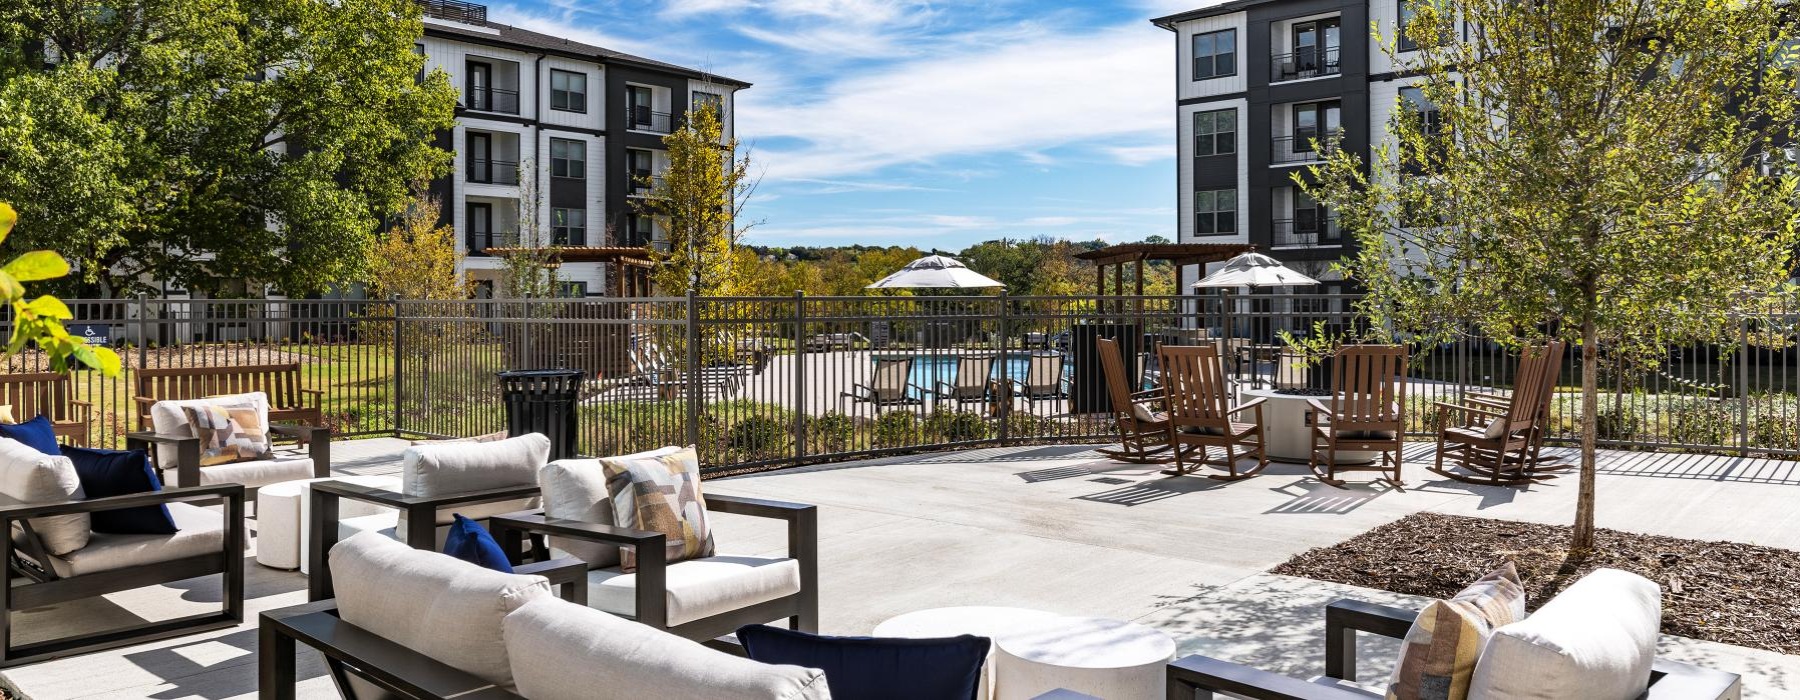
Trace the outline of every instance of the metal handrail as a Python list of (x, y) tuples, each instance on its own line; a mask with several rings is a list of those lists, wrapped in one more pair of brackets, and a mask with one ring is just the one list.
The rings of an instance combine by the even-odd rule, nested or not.
[(1342, 245), (1342, 237), (1336, 216), (1328, 216), (1314, 222), (1310, 228), (1300, 228), (1296, 219), (1279, 219), (1271, 222), (1272, 234), (1272, 245), (1276, 247), (1309, 247)]
[(1320, 161), (1334, 153), (1340, 146), (1343, 134), (1342, 129), (1335, 129), (1324, 132), (1307, 131), (1288, 136), (1279, 136), (1271, 139), (1270, 164), (1290, 164)]
[(1340, 46), (1317, 46), (1312, 48), (1272, 55), (1271, 64), (1271, 83), (1335, 75), (1341, 73)]
[(520, 114), (519, 101), (519, 91), (490, 87), (469, 90), (466, 95), (468, 110), (510, 114)]
[(649, 106), (637, 105), (632, 105), (626, 107), (626, 114), (627, 128), (631, 130), (646, 131), (657, 133), (670, 133), (672, 129), (671, 113), (652, 111)]
[(513, 161), (472, 158), (468, 160), (467, 176), (468, 182), (483, 184), (515, 185), (519, 183), (518, 174), (518, 163)]

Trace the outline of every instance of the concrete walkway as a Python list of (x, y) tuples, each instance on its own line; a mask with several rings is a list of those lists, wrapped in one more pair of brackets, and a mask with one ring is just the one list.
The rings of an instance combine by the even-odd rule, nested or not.
[[(1182, 651), (1212, 654), (1303, 677), (1322, 670), (1323, 604), (1340, 596), (1418, 605), (1404, 596), (1264, 573), (1267, 569), (1308, 548), (1330, 544), (1414, 512), (1429, 511), (1558, 523), (1572, 518), (1573, 478), (1521, 489), (1476, 487), (1439, 479), (1423, 469), (1425, 445), (1411, 451), (1405, 491), (1367, 485), (1335, 490), (1304, 476), (1304, 467), (1277, 464), (1259, 478), (1228, 484), (1196, 477), (1168, 478), (1153, 468), (1110, 462), (1086, 447), (1051, 446), (966, 451), (812, 467), (706, 483), (708, 491), (820, 504), (822, 627), (828, 633), (865, 634), (893, 614), (946, 605), (1013, 605), (1134, 620), (1163, 629), (1180, 641)], [(1800, 473), (1792, 463), (1687, 455), (1608, 453), (1599, 484), (1600, 526), (1692, 538), (1733, 540), (1800, 549), (1800, 515), (1792, 506), (1800, 492)], [(0, 680), (26, 698), (249, 698), (255, 693), (254, 623), (230, 630), (5, 671)], [(21, 615), (14, 628), (29, 631), (185, 614), (217, 602), (217, 586), (196, 582), (109, 597), (101, 604), (66, 606)], [(1800, 658), (1667, 637), (1664, 653), (1746, 675), (1747, 697), (1774, 698), (1800, 694)], [(714, 528), (724, 553), (780, 553), (785, 545), (780, 524), (721, 515)], [(303, 602), (302, 577), (249, 565), (250, 612)], [(390, 473), (396, 469), (400, 440), (345, 442), (336, 465), (343, 473)], [(1363, 653), (1364, 679), (1385, 677), (1395, 646), (1370, 643)], [(303, 698), (334, 696), (317, 659), (302, 664)]]

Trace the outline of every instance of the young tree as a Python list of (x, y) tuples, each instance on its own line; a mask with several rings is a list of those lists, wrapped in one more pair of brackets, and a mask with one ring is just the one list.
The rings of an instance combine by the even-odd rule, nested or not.
[(0, 198), (18, 202), (25, 217), (15, 237), (21, 247), (55, 249), (74, 263), (84, 284), (104, 283), (116, 295), (139, 290), (142, 277), (208, 291), (234, 279), (273, 283), (290, 294), (303, 294), (362, 277), (363, 251), (387, 217), (406, 206), (409, 183), (439, 173), (450, 161), (432, 140), (452, 126), (456, 95), (441, 72), (419, 78), (425, 59), (413, 51), (423, 27), (415, 0), (339, 0), (332, 2), (161, 0), (18, 0), (0, 4), (0, 164)]
[[(39, 250), (25, 253), (0, 266), (0, 302), (11, 308), (12, 331), (4, 346), (0, 346), (0, 356), (11, 355), (34, 345), (48, 355), (51, 371), (63, 372), (78, 364), (97, 369), (107, 376), (117, 376), (122, 372), (121, 359), (110, 348), (89, 346), (85, 339), (69, 334), (63, 323), (74, 316), (62, 301), (51, 295), (42, 295), (29, 301), (23, 283), (57, 279), (69, 273), (68, 263), (56, 252)], [(17, 221), (16, 212), (7, 203), (0, 203), (0, 244), (5, 241)]]
[(659, 182), (640, 183), (651, 187), (651, 196), (638, 203), (639, 209), (656, 220), (667, 234), (667, 249), (654, 252), (656, 266), (652, 279), (662, 294), (681, 294), (690, 289), (703, 296), (735, 295), (739, 281), (734, 265), (733, 248), (752, 224), (740, 224), (740, 213), (756, 185), (749, 177), (750, 158), (737, 156), (738, 140), (723, 138), (719, 112), (699, 105), (688, 112), (681, 128), (664, 138), (669, 163)]
[(1773, 0), (1669, 0), (1652, 4), (1630, 0), (1439, 0), (1419, 3), (1406, 37), (1422, 49), (1412, 57), (1387, 49), (1402, 71), (1422, 74), (1421, 97), (1403, 98), (1389, 127), (1392, 140), (1367, 166), (1348, 152), (1337, 154), (1298, 183), (1338, 213), (1361, 247), (1342, 269), (1369, 291), (1362, 308), (1378, 328), (1425, 343), (1452, 339), (1469, 328), (1502, 340), (1557, 335), (1579, 346), (1581, 362), (1580, 480), (1572, 548), (1579, 554), (1593, 548), (1597, 395), (1602, 354), (1651, 365), (1672, 342), (1734, 343), (1738, 316), (1782, 292), (1792, 270), (1796, 236), (1795, 179), (1781, 146), (1789, 142), (1796, 113), (1792, 29)]
[(471, 283), (460, 269), (464, 256), (457, 246), (454, 229), (442, 222), (440, 203), (426, 191), (423, 185), (415, 185), (413, 202), (403, 212), (396, 225), (369, 245), (366, 282), (371, 296), (377, 298), (396, 296), (404, 299), (454, 301), (463, 301), (469, 297)]

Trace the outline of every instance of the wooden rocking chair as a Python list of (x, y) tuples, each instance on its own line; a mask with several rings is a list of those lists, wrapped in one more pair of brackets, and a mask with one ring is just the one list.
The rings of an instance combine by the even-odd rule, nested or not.
[(1096, 342), (1116, 420), (1116, 425), (1120, 438), (1120, 449), (1102, 448), (1096, 450), (1112, 459), (1139, 464), (1166, 463), (1172, 459), (1163, 453), (1170, 451), (1167, 415), (1155, 410), (1161, 407), (1163, 396), (1161, 388), (1136, 392), (1132, 390), (1121, 352), (1116, 341), (1100, 337)]
[[(1316, 399), (1307, 400), (1315, 412), (1309, 466), (1317, 478), (1329, 485), (1341, 488), (1345, 485), (1337, 476), (1339, 471), (1379, 471), (1394, 487), (1402, 487), (1401, 460), (1404, 439), (1407, 354), (1402, 346), (1359, 345), (1341, 348), (1334, 357), (1331, 404), (1327, 405)], [(1380, 460), (1374, 464), (1338, 464), (1339, 452), (1380, 452)]]
[[(1165, 404), (1168, 410), (1169, 442), (1174, 446), (1176, 467), (1166, 473), (1181, 475), (1187, 474), (1186, 457), (1197, 450), (1199, 456), (1198, 463), (1227, 469), (1228, 475), (1208, 474), (1209, 478), (1228, 481), (1246, 478), (1260, 473), (1269, 463), (1265, 446), (1261, 398), (1234, 407), (1230, 406), (1232, 393), (1217, 348), (1211, 344), (1195, 346), (1159, 346), (1157, 352), (1163, 373)], [(1257, 466), (1240, 473), (1237, 463), (1240, 448), (1243, 454), (1255, 454)], [(1206, 456), (1208, 447), (1222, 447), (1226, 453), (1223, 461), (1209, 461)], [(1233, 418), (1248, 409), (1254, 413), (1253, 423), (1238, 422)]]
[[(1532, 445), (1530, 458), (1526, 466), (1527, 473), (1554, 476), (1548, 472), (1561, 472), (1573, 468), (1572, 464), (1557, 464), (1545, 465), (1541, 452), (1545, 439), (1550, 430), (1551, 414), (1555, 391), (1563, 366), (1566, 350), (1566, 342), (1552, 341), (1547, 344), (1547, 353), (1544, 368), (1546, 379), (1542, 384), (1538, 410), (1532, 430)], [(1475, 393), (1466, 397), (1469, 402), (1480, 404), (1488, 404), (1502, 411), (1511, 404), (1511, 396)]]
[[(1559, 373), (1564, 344), (1552, 341), (1546, 345), (1526, 348), (1521, 355), (1511, 396), (1472, 395), (1463, 403), (1437, 402), (1437, 444), (1433, 471), (1459, 481), (1493, 484), (1518, 484), (1545, 477), (1535, 474), (1538, 455), (1546, 428), (1555, 378)], [(1455, 459), (1460, 471), (1445, 468), (1444, 460), (1447, 453)]]

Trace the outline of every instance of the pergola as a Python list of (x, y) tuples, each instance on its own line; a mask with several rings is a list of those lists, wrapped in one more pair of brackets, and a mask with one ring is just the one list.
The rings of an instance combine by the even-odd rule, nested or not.
[[(654, 266), (649, 249), (642, 247), (610, 246), (564, 246), (557, 248), (556, 264), (567, 262), (591, 262), (610, 263), (614, 288), (614, 296), (618, 298), (648, 297), (653, 295), (650, 274)], [(490, 255), (503, 255), (526, 252), (530, 249), (511, 247), (494, 247), (483, 250)]]
[(1075, 258), (1091, 261), (1096, 264), (1096, 296), (1107, 295), (1106, 286), (1107, 268), (1112, 267), (1114, 295), (1125, 295), (1123, 273), (1127, 265), (1135, 266), (1136, 296), (1144, 295), (1144, 266), (1147, 261), (1165, 261), (1180, 266), (1221, 262), (1240, 254), (1254, 250), (1254, 245), (1239, 243), (1127, 243), (1076, 254)]

